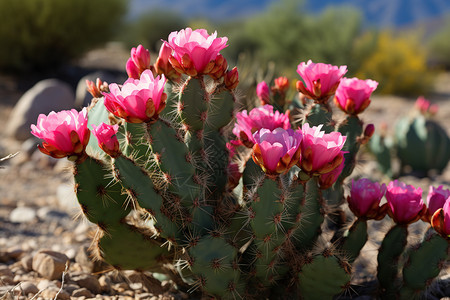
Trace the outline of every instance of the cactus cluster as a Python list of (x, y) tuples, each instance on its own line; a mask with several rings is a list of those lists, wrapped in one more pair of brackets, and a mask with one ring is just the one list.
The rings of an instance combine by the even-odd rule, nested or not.
[[(370, 143), (370, 149), (376, 156), (382, 171), (390, 176), (400, 173), (405, 172), (406, 167), (410, 167), (411, 171), (420, 176), (426, 176), (432, 169), (438, 173), (442, 173), (450, 160), (450, 138), (445, 130), (437, 121), (433, 120), (433, 116), (438, 112), (438, 108), (436, 104), (431, 104), (426, 98), (420, 97), (416, 100), (415, 108), (409, 115), (402, 118), (395, 124), (395, 133), (393, 137), (386, 137), (386, 134), (376, 135)], [(400, 170), (393, 172), (392, 167), (392, 158), (397, 158), (400, 163)]]
[[(373, 125), (365, 126), (358, 115), (370, 104), (370, 95), (377, 86), (374, 81), (342, 78), (347, 68), (311, 62), (299, 64), (298, 72), (302, 80), (296, 85), (303, 97), (286, 100), (287, 78), (276, 79), (273, 89), (260, 89), (258, 95), (263, 105), (250, 110), (239, 111), (237, 68), (228, 70), (227, 60), (218, 52), (226, 46), (227, 39), (204, 31), (187, 28), (170, 35), (163, 45), (156, 63), (151, 66), (149, 53), (140, 46), (132, 50), (126, 69), (130, 77), (123, 85), (91, 83), (88, 88), (94, 96), (91, 106), (79, 113), (73, 110), (41, 115), (32, 129), (33, 134), (43, 139), (41, 151), (56, 158), (66, 156), (73, 162), (76, 194), (83, 213), (89, 221), (98, 225), (98, 233), (93, 244), (96, 255), (118, 269), (148, 270), (170, 274), (182, 289), (184, 284), (208, 296), (219, 299), (330, 299), (351, 289), (352, 265), (368, 238), (367, 220), (382, 220), (387, 214), (396, 222), (382, 242), (378, 257), (379, 294), (389, 299), (419, 296), (438, 275), (449, 255), (450, 201), (442, 188), (436, 189), (433, 212), (422, 202), (420, 189), (393, 181), (387, 187), (364, 179), (352, 182), (351, 192), (346, 201), (344, 181), (352, 174), (360, 145), (368, 142), (373, 132)], [(434, 226), (417, 246), (405, 250), (409, 224), (422, 218)], [(336, 105), (348, 114), (343, 122), (334, 121), (329, 99), (333, 94)], [(334, 234), (325, 224), (334, 215)], [(345, 216), (346, 202), (353, 213)], [(386, 192), (387, 203), (380, 206), (381, 199)]]

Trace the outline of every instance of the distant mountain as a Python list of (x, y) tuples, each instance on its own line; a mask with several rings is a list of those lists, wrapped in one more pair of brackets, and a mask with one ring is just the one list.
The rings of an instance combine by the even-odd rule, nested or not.
[[(364, 23), (369, 26), (383, 27), (387, 26), (400, 27), (412, 25), (418, 22), (430, 20), (434, 18), (438, 18), (450, 13), (450, 0), (305, 0), (305, 6), (306, 10), (312, 13), (319, 13), (331, 6), (352, 6), (361, 10), (363, 15)], [(133, 18), (144, 12), (154, 9), (167, 10), (189, 17), (195, 17), (202, 16), (214, 20), (222, 21), (250, 16), (265, 10), (273, 3), (280, 2), (276, 0), (227, 0), (223, 1), (213, 0), (131, 0), (129, 18)]]
[(361, 0), (330, 0), (314, 1), (306, 1), (306, 7), (309, 11), (317, 13), (322, 11), (329, 6), (343, 5), (356, 7), (363, 12), (364, 20), (364, 24), (379, 27), (391, 26), (396, 27), (400, 27), (412, 25), (418, 22), (428, 21), (437, 17), (441, 17), (446, 14), (450, 13), (450, 0)]

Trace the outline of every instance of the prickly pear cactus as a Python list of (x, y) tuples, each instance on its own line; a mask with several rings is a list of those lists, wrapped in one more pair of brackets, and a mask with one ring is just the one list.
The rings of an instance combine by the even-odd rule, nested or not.
[(421, 114), (415, 117), (405, 118), (399, 121), (396, 126), (396, 149), (397, 155), (403, 166), (409, 166), (415, 171), (419, 171), (426, 174), (429, 170), (437, 170), (440, 174), (445, 169), (450, 159), (450, 139), (445, 130), (437, 122), (427, 118)]
[[(227, 38), (218, 38), (216, 33), (209, 35), (205, 30), (186, 29), (172, 33), (164, 43), (155, 64), (150, 66), (150, 54), (141, 46), (133, 48), (126, 68), (130, 77), (124, 84), (89, 84), (89, 90), (95, 96), (89, 110), (59, 112), (40, 116), (36, 125), (32, 125), (32, 133), (45, 141), (38, 148), (44, 153), (58, 158), (67, 157), (73, 162), (76, 194), (83, 213), (90, 222), (97, 224), (100, 232), (95, 239), (96, 255), (118, 269), (148, 270), (172, 274), (181, 289), (184, 285), (207, 296), (219, 299), (285, 299), (289, 298), (330, 299), (351, 289), (352, 265), (368, 239), (367, 220), (381, 220), (387, 213), (396, 223), (383, 240), (378, 256), (380, 291), (390, 297), (420, 294), (438, 274), (449, 255), (448, 230), (449, 200), (435, 212), (428, 212), (421, 198), (421, 191), (394, 181), (388, 187), (363, 180), (353, 182), (347, 201), (354, 215), (346, 218), (342, 205), (346, 202), (344, 184), (353, 171), (360, 145), (367, 143), (374, 129), (367, 130), (358, 115), (370, 104), (370, 95), (377, 86), (373, 81), (343, 78), (347, 68), (309, 62), (300, 64), (297, 71), (303, 80), (296, 85), (302, 99), (292, 101), (286, 97), (289, 86), (287, 78), (277, 79), (273, 88), (265, 92), (263, 105), (250, 111), (238, 111), (239, 101), (236, 90), (239, 79), (236, 67), (230, 70), (220, 50), (227, 46)], [(438, 232), (429, 235), (411, 251), (404, 250), (409, 224), (426, 215)], [(329, 97), (335, 94), (334, 103), (349, 116), (339, 124), (333, 120)], [(345, 217), (332, 234), (324, 224), (331, 214)], [(428, 255), (436, 256), (428, 266), (422, 258)], [(380, 206), (380, 201), (386, 191), (387, 204)], [(350, 227), (344, 223), (346, 219), (353, 219)], [(291, 122), (301, 115), (301, 122)], [(297, 107), (290, 112), (286, 107)]]

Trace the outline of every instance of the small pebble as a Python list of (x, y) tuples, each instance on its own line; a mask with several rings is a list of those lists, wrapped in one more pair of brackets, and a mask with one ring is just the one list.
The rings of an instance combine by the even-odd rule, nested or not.
[(32, 208), (28, 207), (18, 207), (11, 211), (9, 218), (10, 222), (17, 223), (26, 223), (35, 220), (36, 216), (36, 210)]
[(92, 298), (94, 295), (88, 289), (84, 288), (80, 288), (78, 289), (73, 291), (71, 295), (73, 297), (81, 297)]

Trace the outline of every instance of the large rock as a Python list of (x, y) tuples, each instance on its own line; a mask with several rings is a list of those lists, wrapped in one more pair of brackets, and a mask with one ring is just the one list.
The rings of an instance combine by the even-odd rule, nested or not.
[(71, 87), (66, 83), (56, 79), (47, 79), (39, 82), (29, 90), (19, 99), (10, 116), (7, 127), (7, 133), (11, 136), (19, 140), (25, 140), (31, 137), (30, 128), (31, 124), (35, 124), (40, 113), (41, 114), (47, 114), (52, 111), (57, 111), (70, 109), (74, 107), (74, 101), (75, 97)]
[(50, 280), (61, 279), (62, 275), (66, 268), (66, 264), (69, 263), (69, 258), (65, 254), (53, 251), (47, 250), (41, 250), (36, 254), (34, 255), (32, 263), (32, 269), (38, 273), (43, 277)]
[(120, 76), (116, 76), (108, 72), (104, 71), (96, 71), (98, 72), (91, 73), (81, 78), (78, 84), (76, 89), (75, 106), (77, 109), (81, 109), (83, 107), (89, 106), (93, 97), (87, 90), (86, 80), (96, 82), (96, 79), (99, 78), (104, 82), (111, 83), (115, 83), (122, 84), (126, 79), (126, 77)]

